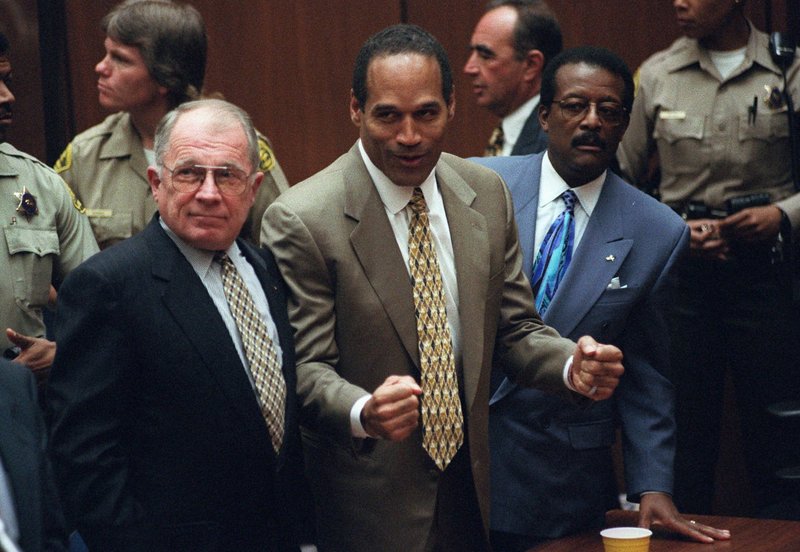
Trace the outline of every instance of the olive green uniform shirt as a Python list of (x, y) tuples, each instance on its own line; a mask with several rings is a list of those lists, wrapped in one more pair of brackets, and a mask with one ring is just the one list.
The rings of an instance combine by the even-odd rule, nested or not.
[(51, 282), (56, 285), (73, 269), (98, 250), (88, 221), (79, 203), (62, 180), (48, 167), (31, 156), (19, 151), (6, 142), (0, 145), (0, 226), (2, 233), (0, 240), (0, 344), (0, 353), (12, 345), (5, 336), (5, 328), (10, 327), (23, 334), (40, 337), (45, 333), (41, 310), (47, 305)]
[[(657, 53), (644, 62), (639, 71), (639, 83), (628, 128), (617, 153), (621, 170), (632, 183), (643, 182), (650, 154), (657, 149), (661, 171), (660, 193), (663, 201), (677, 208), (684, 207), (689, 200), (701, 202), (715, 209), (724, 209), (726, 199), (761, 192), (769, 193), (771, 201), (786, 213), (794, 229), (800, 228), (800, 195), (795, 194), (791, 178), (789, 129), (786, 106), (782, 101), (767, 100), (773, 90), (783, 91), (783, 76), (768, 53), (768, 36), (751, 26), (743, 64), (723, 80), (706, 50), (695, 39), (680, 38), (667, 49)], [(789, 89), (796, 106), (800, 101), (800, 55), (788, 70)]]
[[(148, 224), (156, 209), (147, 177), (148, 165), (141, 140), (132, 124), (128, 113), (121, 112), (109, 116), (101, 123), (77, 135), (67, 147), (55, 165), (55, 169), (68, 184), (85, 207), (96, 238), (102, 249), (140, 232)], [(268, 139), (259, 133), (259, 168), (265, 175), (241, 235), (255, 244), (258, 243), (262, 215), (268, 205), (283, 191), (289, 187), (285, 176), (273, 154)]]

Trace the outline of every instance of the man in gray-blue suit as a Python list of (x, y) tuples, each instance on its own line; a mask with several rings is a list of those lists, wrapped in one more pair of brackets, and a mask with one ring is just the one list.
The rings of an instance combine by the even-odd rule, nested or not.
[[(634, 88), (629, 70), (615, 54), (600, 48), (577, 48), (556, 56), (543, 74), (539, 120), (549, 137), (548, 152), (521, 157), (475, 159), (502, 175), (512, 192), (525, 269), (537, 295), (537, 253), (558, 213), (569, 210), (574, 222), (564, 276), (544, 302), (536, 301), (544, 320), (565, 336), (589, 334), (596, 339), (615, 344), (624, 351), (626, 371), (614, 398), (583, 409), (534, 390), (518, 388), (499, 374), (493, 384), (490, 415), (492, 539), (496, 551), (526, 550), (540, 540), (562, 536), (603, 522), (604, 512), (615, 505), (616, 489), (611, 452), (617, 422), (621, 422), (628, 500), (641, 501), (640, 526), (656, 523), (701, 542), (730, 538), (728, 533), (681, 518), (671, 499), (675, 434), (672, 385), (669, 378), (667, 331), (662, 311), (670, 289), (670, 272), (688, 245), (688, 227), (670, 210), (607, 170), (627, 126)], [(574, 198), (574, 206), (561, 199), (565, 192)]]

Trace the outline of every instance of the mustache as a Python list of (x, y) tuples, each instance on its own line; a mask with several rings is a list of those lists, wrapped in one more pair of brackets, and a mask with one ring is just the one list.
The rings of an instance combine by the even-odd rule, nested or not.
[(9, 103), (4, 103), (0, 104), (0, 117), (5, 117), (11, 115), (13, 111), (12, 105)]
[(575, 137), (574, 137), (571, 143), (572, 147), (589, 146), (605, 149), (607, 145), (605, 140), (602, 139), (598, 134), (590, 132), (585, 132)]

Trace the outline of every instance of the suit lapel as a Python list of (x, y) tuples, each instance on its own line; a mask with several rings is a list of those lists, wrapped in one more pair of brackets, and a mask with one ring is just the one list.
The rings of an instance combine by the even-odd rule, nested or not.
[(146, 230), (148, 243), (153, 253), (153, 276), (155, 283), (162, 291), (162, 300), (186, 338), (203, 361), (203, 365), (195, 368), (208, 370), (221, 389), (240, 413), (252, 431), (263, 432), (265, 426), (253, 391), (226, 326), (205, 287), (189, 263), (159, 225), (155, 217)]
[(538, 118), (538, 105), (533, 111), (526, 121), (521, 132), (517, 142), (512, 149), (511, 155), (522, 155), (541, 152), (547, 148), (547, 135), (541, 128)]
[(574, 254), (569, 268), (544, 318), (546, 323), (557, 328), (562, 335), (569, 335), (588, 312), (604, 291), (614, 275), (618, 272), (631, 248), (633, 240), (624, 238), (624, 214), (622, 210), (623, 203), (614, 199), (616, 192), (610, 180), (613, 174), (609, 172), (602, 191), (579, 245)]
[(486, 221), (482, 215), (470, 207), (476, 197), (475, 193), (461, 177), (445, 163), (440, 160), (436, 170), (437, 179), (442, 195), (452, 241), (457, 279), (458, 291), (458, 304), (461, 332), (460, 336), (462, 373), (464, 384), (464, 394), (467, 410), (470, 410), (476, 394), (481, 372), (481, 361), (483, 357), (484, 329), (483, 325), (487, 285), (489, 281), (490, 255)]
[(351, 244), (369, 282), (382, 304), (404, 347), (415, 365), (419, 370), (419, 357), (417, 341), (416, 323), (412, 301), (412, 288), (407, 268), (398, 249), (392, 228), (385, 213), (385, 208), (360, 156), (358, 149), (355, 145), (349, 152), (351, 162), (345, 172), (346, 186), (345, 215), (358, 222), (350, 236)]
[(532, 275), (534, 258), (536, 253), (534, 249), (539, 198), (539, 184), (541, 171), (542, 153), (531, 162), (524, 165), (520, 177), (509, 184), (514, 199), (515, 217), (517, 223), (521, 248), (523, 252), (523, 270), (529, 281)]

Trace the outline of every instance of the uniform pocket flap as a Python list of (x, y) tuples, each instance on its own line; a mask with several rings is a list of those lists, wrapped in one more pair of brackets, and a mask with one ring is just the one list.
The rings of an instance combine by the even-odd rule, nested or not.
[(683, 119), (658, 119), (655, 126), (654, 137), (663, 139), (670, 143), (685, 139), (692, 139), (699, 140), (703, 139), (705, 118), (691, 115)]
[(5, 233), (7, 245), (10, 254), (25, 253), (31, 253), (41, 256), (52, 254), (57, 255), (60, 253), (60, 246), (58, 236), (55, 228), (28, 228), (17, 225), (12, 225), (5, 228)]

